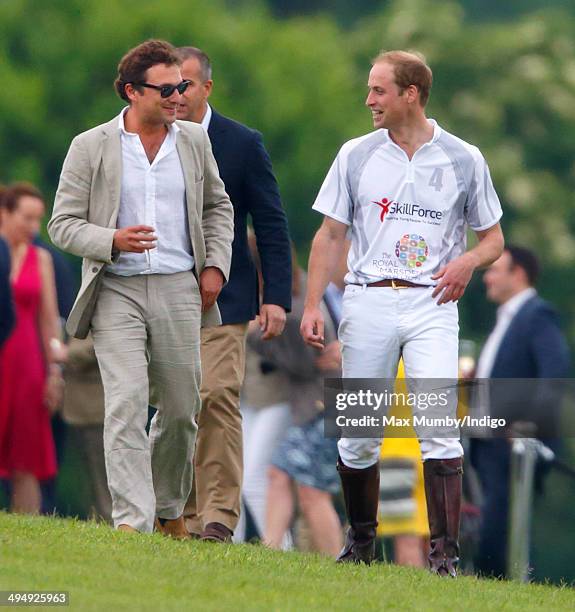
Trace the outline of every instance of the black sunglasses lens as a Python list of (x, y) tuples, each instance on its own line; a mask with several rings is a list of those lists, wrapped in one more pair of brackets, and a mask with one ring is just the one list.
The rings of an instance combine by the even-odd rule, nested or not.
[(160, 88), (160, 94), (162, 98), (166, 98), (170, 97), (173, 93), (179, 86), (169, 85), (165, 85)]
[(171, 96), (177, 88), (178, 94), (183, 94), (186, 90), (190, 82), (191, 81), (183, 81), (177, 85), (165, 85), (160, 88), (160, 94), (162, 98), (167, 98)]

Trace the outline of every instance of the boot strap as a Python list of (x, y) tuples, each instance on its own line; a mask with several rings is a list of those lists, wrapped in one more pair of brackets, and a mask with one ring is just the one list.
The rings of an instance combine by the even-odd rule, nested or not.
[(452, 467), (449, 465), (445, 465), (444, 460), (429, 459), (424, 463), (430, 462), (434, 463), (430, 465), (431, 470), (435, 475), (443, 477), (456, 476), (463, 474), (463, 465), (457, 465), (456, 467)]
[(463, 468), (464, 467), (460, 466), (453, 468), (446, 466), (441, 466), (441, 469), (436, 469), (435, 473), (439, 476), (445, 477), (463, 475)]

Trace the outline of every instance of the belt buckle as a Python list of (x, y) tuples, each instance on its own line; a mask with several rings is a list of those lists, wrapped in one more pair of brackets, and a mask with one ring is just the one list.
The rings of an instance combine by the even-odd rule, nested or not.
[(409, 288), (407, 286), (403, 285), (397, 285), (396, 283), (396, 279), (391, 279), (391, 285), (393, 289), (397, 290)]

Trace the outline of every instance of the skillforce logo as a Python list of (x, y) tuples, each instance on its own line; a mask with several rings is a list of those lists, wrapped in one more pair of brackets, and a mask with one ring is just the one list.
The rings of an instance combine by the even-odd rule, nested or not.
[(380, 221), (383, 223), (388, 214), (394, 214), (420, 218), (423, 219), (430, 219), (436, 221), (441, 221), (443, 216), (443, 211), (425, 208), (416, 203), (415, 204), (407, 203), (401, 203), (387, 198), (383, 198), (380, 200), (371, 202), (381, 208), (380, 215)]
[(396, 243), (395, 253), (400, 262), (407, 268), (420, 268), (427, 259), (429, 253), (429, 249), (425, 240), (421, 235), (415, 234), (404, 234)]

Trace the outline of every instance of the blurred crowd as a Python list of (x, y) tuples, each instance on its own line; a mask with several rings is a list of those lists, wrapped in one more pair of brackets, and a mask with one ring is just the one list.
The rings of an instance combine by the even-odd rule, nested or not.
[[(103, 445), (104, 395), (92, 339), (66, 338), (63, 325), (72, 304), (77, 280), (68, 260), (38, 236), (46, 208), (42, 195), (33, 185), (18, 183), (1, 189), (0, 198), (0, 476), (10, 511), (34, 514), (58, 512), (54, 488), (65, 450), (73, 448), (81, 459), (77, 477), (90, 483), (90, 518), (111, 522), (111, 501), (107, 486)], [(336, 469), (337, 441), (323, 436), (323, 378), (340, 376), (341, 358), (337, 336), (346, 269), (346, 253), (323, 299), (326, 347), (323, 353), (303, 343), (299, 331), (307, 278), (293, 249), (292, 309), (282, 336), (263, 342), (256, 318), (248, 328), (245, 381), (240, 395), (244, 442), (244, 471), (241, 519), (232, 539), (236, 542), (261, 541), (271, 548), (313, 550), (335, 557), (341, 549), (344, 517)], [(488, 299), (498, 304), (497, 322), (480, 356), (472, 343), (462, 343), (460, 375), (488, 377), (566, 377), (569, 371), (569, 354), (554, 311), (536, 296), (537, 260), (529, 250), (508, 246), (504, 254), (484, 275)], [(468, 452), (462, 522), (463, 567), (469, 570), (503, 577), (507, 572), (506, 548), (509, 496), (509, 443), (505, 440), (466, 441)], [(415, 435), (409, 438), (385, 438), (381, 451), (381, 485), (378, 535), (392, 546), (383, 546), (379, 554), (400, 564), (424, 567), (428, 538), (421, 455)], [(250, 236), (250, 250), (257, 266), (258, 254), (254, 236)]]

